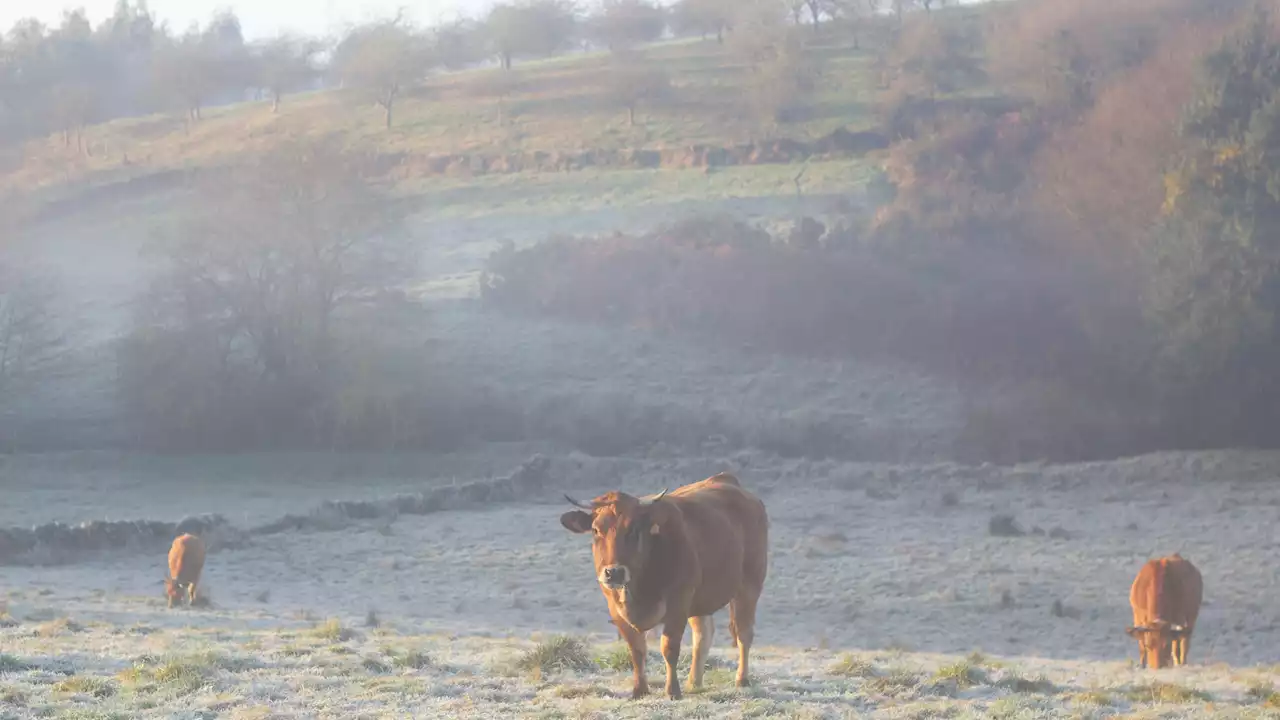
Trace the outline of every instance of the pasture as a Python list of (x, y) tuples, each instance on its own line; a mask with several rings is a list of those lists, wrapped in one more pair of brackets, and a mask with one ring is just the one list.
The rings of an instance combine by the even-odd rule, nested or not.
[[(756, 451), (719, 459), (551, 457), (547, 486), (532, 497), (422, 515), (349, 522), (321, 531), (286, 532), (211, 551), (203, 580), (211, 605), (167, 611), (162, 594), (164, 553), (85, 553), (67, 565), (3, 568), (6, 617), (0, 632), (0, 712), (10, 717), (494, 717), (1265, 717), (1277, 712), (1275, 655), (1280, 609), (1272, 600), (1273, 522), (1280, 493), (1271, 481), (1280, 458), (1270, 453), (1165, 454), (1075, 466), (898, 465), (784, 460)], [(708, 467), (730, 467), (767, 502), (772, 521), (770, 576), (760, 605), (752, 689), (732, 688), (733, 655), (725, 632), (718, 635), (707, 689), (675, 706), (661, 699), (626, 701), (631, 673), (593, 578), (588, 542), (561, 529), (559, 491), (584, 495), (616, 486), (640, 493), (704, 477)], [(1206, 596), (1189, 667), (1150, 673), (1135, 668), (1136, 644), (1126, 636), (1128, 584), (1146, 557), (1178, 550), (1205, 574)], [(134, 458), (79, 481), (107, 507), (185, 510), (178, 502), (151, 502), (168, 479), (139, 480), (146, 459)], [(426, 474), (425, 485), (468, 477), (465, 455), (403, 461), (401, 469)], [(306, 493), (242, 493), (236, 504), (260, 519), (294, 511)], [(377, 460), (348, 459), (344, 473), (369, 473), (360, 485), (366, 498), (400, 491), (409, 484), (373, 472)], [(20, 503), (22, 521), (73, 519), (80, 511), (37, 494)], [(261, 458), (226, 469), (246, 474), (312, 467), (305, 458)], [(204, 460), (168, 459), (163, 475), (181, 478)], [(8, 486), (40, 464), (29, 459), (5, 470)]]
[[(9, 260), (48, 273), (58, 294), (54, 314), (72, 324), (84, 365), (25, 407), (70, 446), (128, 447), (117, 433), (114, 343), (132, 329), (139, 295), (156, 270), (147, 244), (204, 200), (183, 183), (298, 139), (323, 140), (379, 162), (389, 213), (404, 213), (403, 241), (421, 252), (421, 266), (403, 290), (429, 310), (422, 325), (396, 329), (400, 352), (370, 375), (389, 397), (416, 391), (430, 400), (432, 428), (464, 428), (427, 449), (157, 456), (112, 450), (0, 456), (0, 529), (133, 518), (168, 522), (214, 512), (244, 531), (339, 500), (378, 501), (501, 477), (537, 453), (550, 461), (544, 482), (529, 492), (422, 512), (337, 519), (212, 546), (201, 585), (207, 602), (192, 609), (165, 610), (163, 549), (74, 547), (51, 564), (0, 564), (0, 718), (272, 718), (501, 717), (568, 718), (1280, 717), (1280, 604), (1275, 603), (1280, 454), (1256, 452), (1163, 453), (1089, 464), (957, 465), (966, 433), (1000, 435), (1007, 426), (980, 420), (1017, 387), (971, 387), (899, 364), (783, 355), (609, 327), (500, 315), (476, 301), (477, 277), (494, 248), (532, 244), (554, 234), (640, 233), (685, 215), (722, 213), (766, 225), (869, 219), (874, 157), (851, 154), (733, 165), (687, 163), (686, 148), (793, 140), (802, 144), (875, 126), (877, 44), (828, 35), (809, 46), (823, 73), (801, 119), (763, 124), (742, 106), (748, 69), (712, 40), (647, 47), (647, 62), (672, 74), (675, 101), (639, 108), (634, 126), (607, 93), (610, 69), (599, 54), (519, 64), (509, 77), (485, 70), (432, 76), (404, 96), (387, 131), (376, 108), (336, 91), (286, 97), (278, 114), (265, 101), (212, 109), (189, 128), (175, 115), (120, 120), (86, 129), (87, 155), (50, 136), (12, 150), (0, 190), (23, 189), (32, 222), (8, 237)], [(765, 501), (772, 521), (769, 577), (760, 602), (750, 690), (733, 688), (734, 660), (722, 611), (706, 689), (674, 705), (659, 696), (630, 702), (630, 668), (593, 576), (589, 543), (560, 527), (564, 491), (583, 498), (614, 488), (642, 494), (698, 480), (726, 469)], [(1126, 635), (1129, 584), (1144, 560), (1178, 551), (1203, 572), (1206, 593), (1188, 668), (1140, 671), (1136, 643)], [(461, 159), (667, 151), (671, 164), (473, 172)], [(650, 684), (660, 686), (661, 662), (649, 662)], [(1033, 404), (1021, 417), (1056, 415)], [(459, 159), (437, 173), (434, 157)]]

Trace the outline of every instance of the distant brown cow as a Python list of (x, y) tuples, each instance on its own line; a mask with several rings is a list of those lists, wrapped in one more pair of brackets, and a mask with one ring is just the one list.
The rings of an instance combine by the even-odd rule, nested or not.
[(1181, 665), (1186, 663), (1191, 638), (1202, 601), (1203, 585), (1200, 573), (1191, 563), (1176, 553), (1170, 556), (1148, 561), (1140, 570), (1131, 587), (1130, 600), (1134, 617), (1134, 626), (1127, 629), (1127, 633), (1139, 641), (1141, 667), (1161, 668), (1170, 664)]
[(175, 601), (181, 598), (180, 590), (186, 588), (187, 606), (192, 605), (196, 597), (198, 584), (205, 560), (206, 551), (203, 541), (197, 536), (185, 533), (174, 540), (168, 555), (169, 574), (165, 581), (166, 594), (168, 598), (168, 607), (172, 608)]
[(753, 640), (756, 608), (767, 573), (768, 520), (763, 502), (742, 488), (734, 475), (725, 473), (648, 498), (637, 498), (621, 492), (609, 492), (584, 505), (565, 495), (569, 502), (587, 511), (571, 511), (561, 515), (561, 525), (575, 533), (593, 533), (593, 553), (597, 579), (608, 604), (610, 616), (630, 650), (634, 674), (633, 698), (647, 695), (645, 632), (663, 625), (661, 647), (666, 664), (666, 695), (673, 700), (682, 697), (676, 671), (685, 624), (692, 623), (693, 656), (689, 674), (690, 688), (701, 687), (704, 664), (714, 636), (713, 613), (729, 605), (729, 628), (740, 654), (736, 685), (748, 686), (748, 655)]

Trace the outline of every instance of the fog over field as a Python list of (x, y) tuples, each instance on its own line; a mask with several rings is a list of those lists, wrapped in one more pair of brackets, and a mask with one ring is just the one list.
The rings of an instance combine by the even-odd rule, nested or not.
[[(1257, 718), (1280, 716), (1275, 522), (1280, 502), (1277, 272), (1280, 202), (1269, 159), (1280, 128), (1280, 30), (1266, 3), (1188, 0), (961, 2), (934, 0), (613, 1), (579, 5), (532, 0), (437, 22), (415, 15), (369, 18), (332, 37), (258, 34), (233, 7), (180, 32), (164, 9), (133, 2), (0, 31), (0, 718), (764, 717)], [(720, 610), (704, 686), (668, 701), (657, 629), (648, 634), (649, 698), (631, 700), (631, 662), (598, 584), (590, 540), (561, 526), (569, 504), (615, 490), (648, 495), (728, 471), (768, 508), (768, 575), (758, 608), (749, 687), (737, 687), (727, 610)], [(1178, 553), (1199, 568), (1205, 587), (1186, 667), (1141, 668), (1129, 588), (1146, 561)], [(166, 552), (182, 533), (198, 534), (209, 549), (193, 607), (165, 602)]]

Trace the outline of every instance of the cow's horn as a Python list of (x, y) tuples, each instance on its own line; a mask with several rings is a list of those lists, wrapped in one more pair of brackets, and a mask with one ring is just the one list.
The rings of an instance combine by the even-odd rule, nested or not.
[(576, 500), (568, 495), (569, 494), (564, 494), (565, 499), (571, 504), (577, 507), (587, 510), (593, 510), (592, 506), (585, 505)]
[(641, 504), (650, 505), (663, 498), (668, 492), (669, 488), (666, 488), (660, 493), (658, 495)]

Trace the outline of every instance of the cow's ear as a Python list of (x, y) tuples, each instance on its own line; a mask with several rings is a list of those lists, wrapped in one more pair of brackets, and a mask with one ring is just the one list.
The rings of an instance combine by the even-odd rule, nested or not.
[(650, 530), (650, 534), (657, 535), (661, 534), (669, 527), (672, 522), (678, 520), (678, 510), (672, 505), (662, 500), (658, 500), (652, 504), (649, 510)]
[(565, 528), (574, 533), (580, 534), (588, 532), (592, 529), (593, 518), (591, 514), (578, 510), (565, 512), (560, 518), (561, 523)]
[(1144, 627), (1130, 627), (1126, 628), (1126, 634), (1132, 637), (1137, 638), (1148, 630)]

